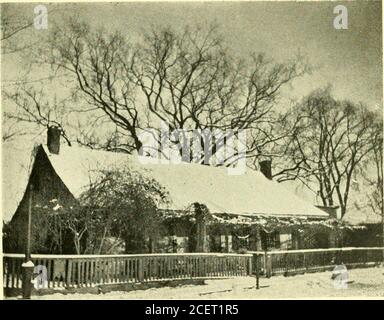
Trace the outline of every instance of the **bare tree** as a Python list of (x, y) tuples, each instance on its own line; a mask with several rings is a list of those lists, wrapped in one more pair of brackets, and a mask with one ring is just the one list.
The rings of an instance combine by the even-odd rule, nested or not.
[[(128, 167), (118, 169), (112, 168), (105, 170), (93, 171), (89, 178), (89, 184), (78, 200), (71, 203), (60, 203), (57, 199), (47, 200), (35, 207), (39, 214), (35, 220), (36, 235), (38, 229), (42, 224), (46, 224), (46, 234), (39, 237), (40, 243), (35, 244), (37, 251), (43, 247), (47, 246), (61, 252), (65, 249), (74, 247), (76, 255), (90, 253), (96, 254), (109, 253), (118, 245), (125, 242), (127, 252), (136, 251), (143, 252), (147, 237), (154, 240), (162, 234), (162, 222), (165, 218), (164, 211), (159, 209), (169, 203), (168, 192), (159, 183), (152, 178)], [(107, 239), (115, 238), (114, 245), (109, 245)], [(64, 241), (65, 235), (70, 239), (70, 243)]]
[[(191, 130), (198, 129), (202, 131), (207, 130), (246, 129), (250, 132), (247, 153), (253, 156), (260, 150), (260, 145), (274, 139), (268, 133), (271, 124), (274, 120), (273, 108), (282, 86), (309, 70), (299, 57), (285, 64), (278, 64), (268, 60), (263, 54), (253, 55), (248, 60), (235, 58), (229, 55), (215, 26), (211, 26), (208, 30), (186, 28), (182, 33), (176, 33), (169, 29), (151, 31), (145, 38), (144, 45), (138, 51), (132, 70), (133, 80), (144, 94), (147, 108), (151, 116), (170, 125), (170, 130), (181, 129)], [(223, 135), (214, 141), (201, 140), (201, 149), (210, 151), (201, 155), (201, 162), (210, 162), (205, 158), (214, 156), (226, 143), (228, 136)], [(233, 162), (233, 158), (225, 158), (226, 163)], [(176, 144), (181, 141), (175, 139)]]
[(17, 135), (24, 135), (39, 131), (43, 127), (45, 131), (49, 126), (54, 125), (60, 128), (62, 137), (64, 138), (69, 145), (72, 145), (64, 128), (67, 121), (66, 119), (68, 110), (65, 98), (58, 101), (55, 97), (52, 100), (48, 99), (46, 94), (43, 89), (37, 89), (33, 86), (25, 84), (22, 84), (10, 90), (3, 90), (3, 100), (8, 105), (8, 109), (3, 112), (4, 118), (8, 125), (8, 127), (12, 124), (16, 128), (3, 131), (3, 142), (7, 141), (13, 138)]
[[(383, 190), (383, 140), (382, 129), (383, 123), (379, 120), (373, 124), (376, 128), (375, 133), (371, 142), (372, 150), (369, 158), (364, 161), (361, 165), (361, 173), (368, 191), (366, 198), (366, 202), (371, 211), (375, 214), (381, 217), (382, 229), (382, 240), (384, 245), (384, 210), (383, 203), (384, 199)], [(381, 114), (377, 114), (377, 118), (380, 119)]]
[[(1, 52), (3, 55), (8, 54), (14, 54), (23, 50), (30, 46), (24, 42), (26, 41), (21, 41), (19, 36), (27, 29), (31, 27), (33, 22), (32, 21), (33, 15), (28, 19), (22, 15), (21, 15), (9, 4), (1, 4), (1, 17), (0, 21), (1, 31), (0, 41), (1, 47)], [(26, 130), (20, 127), (17, 120), (8, 118), (8, 114), (4, 113), (3, 114), (2, 138), (3, 142), (11, 140), (18, 136), (29, 134)]]
[(115, 125), (124, 132), (128, 132), (130, 139), (127, 143), (128, 150), (141, 148), (141, 142), (138, 137), (139, 119), (139, 113), (132, 84), (125, 72), (125, 64), (132, 55), (124, 37), (118, 33), (109, 35), (102, 31), (91, 32), (87, 25), (72, 21), (66, 26), (70, 29), (57, 29), (52, 36), (54, 40), (52, 49), (45, 58), (47, 62), (65, 72), (76, 81), (75, 90), (79, 90), (89, 105), (89, 111), (101, 110), (109, 119)]
[(329, 206), (340, 205), (342, 217), (346, 213), (353, 177), (359, 164), (373, 151), (375, 143), (372, 142), (383, 133), (381, 126), (375, 124), (378, 120), (376, 114), (368, 110), (365, 106), (345, 101), (338, 101), (331, 96), (330, 88), (315, 91), (290, 111), (290, 116), (285, 119), (289, 126), (295, 128), (291, 134), (286, 138), (283, 148), (285, 167), (274, 175), (279, 181), (299, 179), (303, 179), (308, 186), (315, 190), (324, 205)]
[[(259, 145), (273, 139), (271, 135), (271, 124), (274, 120), (273, 108), (279, 96), (281, 88), (309, 70), (299, 56), (287, 63), (274, 63), (261, 54), (252, 56), (249, 60), (241, 60), (230, 56), (225, 49), (216, 29), (212, 27), (207, 30), (185, 28), (184, 32), (178, 33), (168, 28), (152, 29), (139, 44), (134, 44), (118, 32), (110, 34), (104, 30), (93, 31), (86, 25), (72, 20), (64, 29), (58, 28), (53, 34), (51, 50), (46, 57), (47, 62), (65, 72), (76, 81), (76, 86), (87, 101), (91, 109), (95, 107), (102, 111), (117, 128), (119, 136), (124, 138), (123, 149), (127, 151), (140, 150), (143, 144), (140, 138), (141, 130), (149, 127), (158, 128), (161, 121), (167, 124), (171, 131), (179, 129), (191, 130), (220, 129), (247, 129), (252, 131), (249, 154), (255, 155)], [(210, 141), (210, 154), (214, 155), (226, 142), (227, 137), (223, 136), (215, 142)], [(201, 137), (200, 142), (203, 151), (208, 149), (206, 141)], [(175, 137), (173, 143), (178, 146), (182, 137)], [(203, 154), (200, 161), (207, 162)]]
[[(47, 80), (51, 80), (55, 77), (54, 73), (46, 77), (40, 78), (33, 77), (34, 75), (38, 54), (35, 53), (43, 41), (41, 34), (37, 36), (31, 37), (34, 14), (32, 6), (29, 14), (20, 12), (18, 7), (13, 4), (1, 4), (1, 36), (0, 41), (2, 52), (9, 60), (14, 58), (22, 62), (21, 74), (14, 79), (2, 79), (2, 99), (3, 113), (2, 138), (3, 142), (12, 140), (18, 137), (28, 135), (37, 135), (43, 126), (45, 128), (51, 124), (55, 124), (61, 127), (65, 126), (62, 120), (64, 114), (61, 114), (59, 124), (58, 110), (65, 104), (65, 100), (58, 100), (55, 96), (54, 101), (50, 101), (45, 97), (48, 97), (47, 92), (43, 90), (47, 85)], [(69, 141), (63, 129), (63, 137), (69, 142)], [(50, 13), (54, 14), (57, 10), (51, 10)], [(27, 50), (32, 48), (35, 44), (34, 50)]]
[(33, 25), (33, 14), (29, 17), (22, 15), (18, 12), (16, 7), (12, 6), (12, 4), (1, 4), (1, 35), (0, 39), (2, 50), (2, 54), (8, 54), (18, 52), (23, 50), (30, 46), (29, 42), (22, 41), (18, 41), (18, 36)]

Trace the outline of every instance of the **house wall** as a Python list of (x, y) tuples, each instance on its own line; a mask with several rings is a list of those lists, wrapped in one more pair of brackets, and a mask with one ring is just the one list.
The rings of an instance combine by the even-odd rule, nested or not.
[(47, 245), (47, 230), (46, 226), (40, 225), (38, 217), (43, 207), (50, 203), (52, 208), (54, 205), (49, 201), (56, 199), (58, 204), (65, 205), (70, 205), (75, 203), (76, 201), (72, 195), (55, 172), (41, 145), (37, 150), (36, 156), (26, 190), (13, 218), (5, 228), (6, 233), (3, 239), (3, 247), (5, 252), (21, 253), (25, 252), (26, 237), (27, 233), (28, 207), (29, 199), (31, 194), (30, 185), (33, 184), (32, 199), (32, 218), (31, 249), (33, 253), (71, 253), (69, 248), (60, 250), (51, 248)]
[[(206, 238), (207, 247), (209, 252), (232, 252), (253, 251), (276, 250), (292, 250), (303, 249), (326, 248), (330, 248), (330, 230), (305, 230), (298, 232), (294, 230), (290, 230), (286, 228), (281, 230), (268, 233), (261, 231), (258, 239), (256, 232), (251, 232), (246, 228), (242, 230), (222, 232), (216, 229), (208, 229), (208, 234)], [(194, 252), (194, 236), (187, 232), (189, 230), (186, 225), (183, 233), (180, 225), (177, 233), (172, 232), (157, 241), (155, 252)], [(250, 237), (245, 237), (248, 233)]]
[(345, 230), (343, 232), (343, 246), (350, 247), (379, 247), (383, 245), (382, 238), (383, 236), (382, 225), (378, 223), (379, 224), (370, 224), (364, 225), (365, 229)]
[[(63, 248), (54, 248), (48, 245), (47, 226), (39, 225), (38, 211), (52, 200), (56, 199), (58, 204), (66, 206), (75, 205), (76, 201), (54, 170), (42, 146), (38, 148), (26, 191), (14, 216), (5, 230), (6, 235), (3, 239), (4, 252), (25, 252), (25, 248), (27, 229), (28, 203), (31, 193), (29, 186), (33, 184), (32, 199), (32, 231), (31, 252), (36, 253), (74, 253), (74, 246), (70, 237), (66, 238)], [(298, 237), (289, 230), (282, 230), (268, 234), (262, 231), (258, 233), (257, 228), (246, 228), (235, 232), (233, 228), (221, 226), (215, 229), (208, 226), (206, 240), (208, 250), (212, 252), (229, 252), (241, 250), (247, 250), (296, 249), (308, 247), (322, 247), (326, 244), (318, 244), (322, 241), (316, 240), (310, 246), (302, 236)], [(153, 245), (148, 245), (149, 250), (155, 252), (193, 252), (196, 248), (196, 226), (187, 220), (180, 220), (167, 224), (167, 236)]]

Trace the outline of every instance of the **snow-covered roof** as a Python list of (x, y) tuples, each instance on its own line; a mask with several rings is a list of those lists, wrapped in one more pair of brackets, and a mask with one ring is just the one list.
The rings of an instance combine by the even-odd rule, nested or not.
[(372, 209), (368, 208), (360, 208), (358, 209), (352, 206), (350, 206), (347, 210), (346, 215), (341, 219), (345, 222), (351, 225), (359, 225), (378, 224), (382, 222), (382, 218), (380, 214), (379, 213), (375, 213)]
[(5, 142), (2, 146), (2, 156), (1, 173), (2, 183), (1, 206), (1, 214), (4, 222), (9, 222), (12, 218), (18, 207), (26, 189), (33, 162), (32, 152), (33, 146), (28, 145), (18, 148)]
[(81, 147), (72, 147), (62, 146), (59, 154), (51, 154), (46, 146), (43, 147), (55, 171), (73, 195), (77, 197), (86, 190), (92, 176), (97, 171), (127, 166), (153, 178), (169, 192), (172, 210), (184, 210), (195, 202), (205, 204), (212, 213), (222, 213), (251, 215), (258, 214), (289, 216), (328, 217), (328, 214), (308, 203), (286, 189), (279, 183), (269, 180), (261, 173), (247, 168), (246, 173), (239, 175), (229, 175), (226, 168), (187, 163), (143, 164), (138, 156), (89, 149)]

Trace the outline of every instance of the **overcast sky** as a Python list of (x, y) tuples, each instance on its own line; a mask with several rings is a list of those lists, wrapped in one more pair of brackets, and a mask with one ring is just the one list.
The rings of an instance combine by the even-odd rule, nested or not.
[[(246, 55), (252, 52), (264, 52), (270, 57), (279, 60), (292, 58), (298, 51), (308, 56), (310, 63), (317, 68), (312, 74), (296, 81), (293, 88), (288, 94), (294, 98), (298, 98), (321, 86), (331, 83), (335, 94), (339, 97), (363, 102), (369, 105), (378, 107), (382, 101), (382, 64), (381, 1), (355, 1), (353, 2), (256, 2), (166, 3), (127, 3), (61, 4), (47, 5), (50, 23), (61, 20), (63, 16), (78, 15), (92, 25), (100, 25), (112, 29), (119, 29), (133, 37), (140, 37), (143, 31), (152, 24), (168, 25), (178, 28), (196, 23), (203, 25), (208, 25), (213, 22), (218, 24), (221, 32), (225, 35), (226, 44), (238, 55)], [(336, 30), (333, 26), (334, 13), (333, 8), (338, 4), (344, 4), (348, 10), (349, 30)], [(8, 55), (2, 62), (6, 62), (2, 69), (3, 80), (14, 76), (16, 72), (21, 71), (19, 61)], [(33, 7), (37, 4), (16, 4), (18, 12), (27, 15), (33, 15)], [(28, 36), (33, 38), (50, 31), (48, 30), (31, 30)]]

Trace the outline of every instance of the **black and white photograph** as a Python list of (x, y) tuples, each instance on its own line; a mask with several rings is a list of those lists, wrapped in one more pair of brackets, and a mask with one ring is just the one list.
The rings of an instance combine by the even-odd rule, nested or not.
[[(1, 2), (1, 216), (2, 220), (1, 263), (2, 299), (7, 300), (154, 300), (143, 309), (143, 315), (181, 317), (182, 313), (236, 315), (240, 309), (229, 300), (324, 299), (331, 300), (384, 299), (383, 123), (383, 66), (382, 1), (237, 1)], [(156, 305), (156, 300), (228, 300), (227, 304), (186, 310)]]

